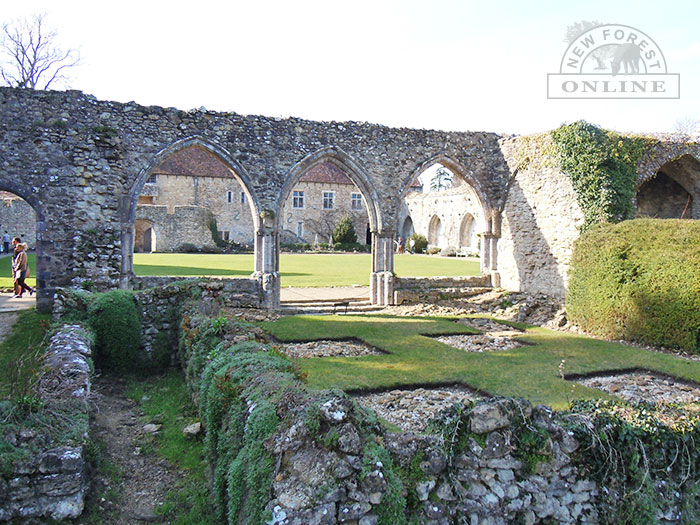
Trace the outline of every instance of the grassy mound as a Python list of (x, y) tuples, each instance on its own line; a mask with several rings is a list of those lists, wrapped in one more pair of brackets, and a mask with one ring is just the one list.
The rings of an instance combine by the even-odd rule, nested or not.
[(576, 241), (571, 265), (569, 288), (567, 296), (567, 309), (570, 320), (589, 332), (607, 338), (631, 340), (681, 349), (692, 352), (700, 352), (700, 222), (685, 220), (638, 219), (617, 224), (599, 224)]

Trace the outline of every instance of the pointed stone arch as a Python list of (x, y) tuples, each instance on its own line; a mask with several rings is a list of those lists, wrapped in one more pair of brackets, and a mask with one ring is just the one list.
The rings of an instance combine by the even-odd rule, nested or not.
[(652, 168), (656, 171), (640, 174), (637, 183), (635, 201), (638, 216), (647, 216), (663, 218), (689, 218), (700, 219), (700, 161), (695, 154), (687, 152), (680, 155), (665, 156), (655, 162)]
[(280, 229), (281, 212), (285, 202), (291, 193), (293, 188), (304, 174), (316, 166), (327, 162), (332, 163), (344, 172), (358, 188), (364, 199), (366, 204), (371, 231), (376, 232), (381, 230), (382, 225), (378, 194), (369, 177), (355, 160), (349, 155), (339, 148), (333, 147), (324, 147), (308, 155), (295, 164), (287, 173), (282, 189), (278, 196), (275, 213), (275, 228)]
[(224, 148), (201, 136), (192, 136), (177, 141), (162, 149), (154, 155), (148, 164), (140, 170), (128, 194), (123, 197), (121, 203), (121, 235), (122, 257), (120, 285), (124, 288), (128, 288), (133, 266), (134, 223), (136, 216), (138, 197), (155, 168), (171, 155), (187, 148), (194, 147), (201, 148), (216, 157), (231, 173), (233, 177), (240, 185), (248, 200), (256, 230), (260, 229), (261, 225), (260, 212), (260, 203), (253, 186), (251, 178), (246, 169), (227, 152)]

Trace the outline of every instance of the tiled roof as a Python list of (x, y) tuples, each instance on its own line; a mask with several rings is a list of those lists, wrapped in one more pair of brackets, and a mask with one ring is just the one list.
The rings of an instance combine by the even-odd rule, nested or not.
[(171, 154), (153, 170), (153, 174), (194, 176), (232, 178), (233, 174), (224, 163), (211, 153), (199, 147), (192, 146)]
[(339, 168), (330, 162), (324, 162), (313, 167), (300, 178), (300, 182), (311, 182), (337, 184), (354, 184), (350, 178)]

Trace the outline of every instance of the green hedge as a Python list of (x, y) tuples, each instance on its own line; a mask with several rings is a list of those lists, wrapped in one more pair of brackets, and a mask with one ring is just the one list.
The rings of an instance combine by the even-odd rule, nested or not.
[(570, 279), (567, 297), (567, 311), (570, 320), (588, 332), (611, 339), (624, 339), (681, 349), (692, 352), (700, 352), (700, 225), (697, 221), (661, 219), (639, 219), (615, 224), (598, 224), (576, 241), (570, 271)]

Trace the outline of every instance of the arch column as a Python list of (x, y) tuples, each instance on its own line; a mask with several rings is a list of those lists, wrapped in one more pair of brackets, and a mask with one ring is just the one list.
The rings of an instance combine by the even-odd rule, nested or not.
[(383, 306), (393, 304), (394, 300), (394, 255), (393, 246), (394, 234), (385, 232), (382, 233), (372, 232), (372, 270), (370, 276), (370, 301), (374, 304)]
[(279, 236), (277, 230), (263, 228), (256, 231), (254, 247), (254, 253), (255, 267), (253, 276), (258, 282), (262, 291), (261, 306), (270, 309), (279, 307), (280, 302), (279, 245)]
[(500, 274), (498, 270), (497, 252), (497, 245), (501, 232), (501, 219), (499, 211), (492, 211), (487, 222), (487, 229), (482, 236), (481, 251), (481, 270), (483, 274), (489, 274), (491, 277), (491, 285), (495, 287), (500, 287)]

